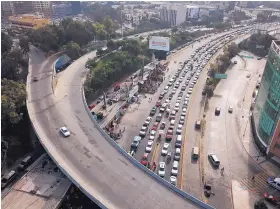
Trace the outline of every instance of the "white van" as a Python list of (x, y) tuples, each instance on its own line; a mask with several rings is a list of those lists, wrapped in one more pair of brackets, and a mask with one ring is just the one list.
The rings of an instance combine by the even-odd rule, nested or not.
[(175, 148), (181, 148), (182, 144), (182, 135), (178, 135), (175, 143)]
[(192, 155), (194, 159), (198, 159), (199, 155), (199, 148), (197, 147), (193, 147), (192, 151)]
[(174, 158), (175, 160), (179, 161), (181, 156), (181, 149), (180, 148), (176, 148)]
[(7, 184), (13, 180), (16, 176), (16, 172), (13, 170), (11, 171), (1, 179), (1, 187), (2, 189), (6, 187)]

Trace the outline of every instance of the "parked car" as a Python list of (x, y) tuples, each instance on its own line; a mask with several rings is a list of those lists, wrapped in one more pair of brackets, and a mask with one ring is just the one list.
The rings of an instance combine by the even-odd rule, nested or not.
[(271, 186), (273, 187), (279, 191), (280, 191), (280, 178), (270, 177), (267, 179), (267, 183)]

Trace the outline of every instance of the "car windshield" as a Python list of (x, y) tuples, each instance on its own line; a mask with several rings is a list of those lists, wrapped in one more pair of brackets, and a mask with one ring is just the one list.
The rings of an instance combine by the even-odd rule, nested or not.
[(66, 129), (62, 129), (62, 132), (65, 133), (68, 131)]

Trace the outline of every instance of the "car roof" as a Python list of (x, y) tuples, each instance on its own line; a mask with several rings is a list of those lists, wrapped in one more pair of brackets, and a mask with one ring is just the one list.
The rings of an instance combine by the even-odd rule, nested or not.
[(159, 165), (161, 167), (165, 167), (165, 162), (160, 162)]
[(280, 183), (280, 178), (276, 178), (273, 180), (277, 183)]

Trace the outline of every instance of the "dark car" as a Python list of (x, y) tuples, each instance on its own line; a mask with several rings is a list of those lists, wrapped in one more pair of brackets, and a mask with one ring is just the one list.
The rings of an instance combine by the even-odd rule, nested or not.
[(133, 141), (131, 145), (131, 150), (132, 150), (136, 152), (140, 143), (139, 141)]
[(221, 109), (217, 107), (215, 109), (215, 115), (217, 116), (221, 115), (220, 114)]
[(150, 116), (154, 116), (156, 112), (156, 107), (153, 107), (150, 111)]

